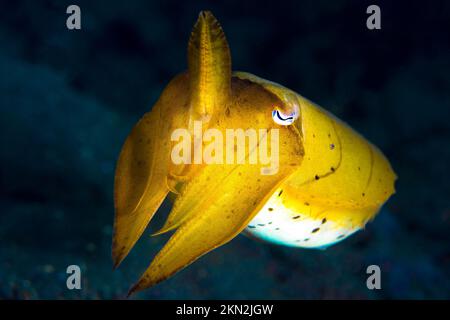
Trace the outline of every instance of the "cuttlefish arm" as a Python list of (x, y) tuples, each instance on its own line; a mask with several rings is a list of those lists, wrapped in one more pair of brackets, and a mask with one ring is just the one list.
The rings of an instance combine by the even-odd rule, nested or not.
[(188, 65), (190, 88), (190, 97), (191, 109), (196, 119), (202, 119), (208, 121), (217, 110), (224, 110), (228, 102), (231, 88), (231, 57), (229, 47), (222, 29), (215, 17), (208, 11), (202, 11), (196, 23), (193, 28), (188, 45)]
[(189, 118), (187, 76), (181, 75), (172, 80), (150, 112), (146, 113), (133, 129), (123, 145), (116, 167), (114, 190), (115, 215), (112, 254), (115, 267), (124, 259), (143, 232), (152, 217), (170, 190), (175, 187), (175, 182), (170, 179), (169, 171), (181, 171), (182, 168), (175, 168), (170, 162), (170, 135), (174, 128), (188, 123)]
[(234, 169), (225, 180), (221, 187), (215, 190), (208, 190), (207, 194), (200, 195), (201, 205), (195, 207), (194, 211), (187, 212), (188, 218), (177, 230), (167, 243), (154, 259), (146, 271), (135, 286), (131, 289), (130, 293), (152, 286), (166, 279), (208, 252), (228, 242), (241, 232), (281, 182), (286, 175), (286, 171), (274, 176), (262, 176), (257, 183), (253, 180), (260, 173), (258, 169), (241, 167)]
[[(277, 98), (259, 85), (237, 79), (234, 79), (231, 99), (229, 105), (229, 118), (225, 113), (211, 119), (216, 125), (216, 129), (222, 131), (226, 128), (265, 128), (269, 130), (266, 136), (259, 137), (258, 145), (267, 143), (268, 153), (279, 152), (279, 165), (276, 173), (268, 175), (261, 174), (266, 165), (250, 164), (247, 160), (242, 164), (211, 164), (204, 167), (184, 185), (174, 204), (167, 223), (169, 229), (177, 228), (175, 233), (155, 258), (131, 292), (149, 287), (167, 278), (206, 253), (228, 242), (243, 230), (252, 218), (261, 208), (277, 187), (295, 171), (301, 163), (303, 153), (300, 140), (294, 128), (281, 127), (275, 124), (270, 116), (273, 106), (282, 104)], [(279, 150), (273, 150), (271, 129), (279, 129), (279, 144), (285, 146)], [(245, 156), (246, 160), (254, 153), (258, 153), (259, 149), (248, 149)], [(262, 116), (247, 117), (257, 110), (262, 110)]]
[(178, 128), (187, 128), (192, 131), (193, 121), (202, 121), (203, 130), (207, 130), (209, 121), (217, 108), (225, 106), (229, 96), (231, 76), (231, 61), (228, 45), (218, 22), (209, 12), (202, 12), (193, 29), (188, 47), (188, 72), (178, 76), (170, 82), (151, 111), (144, 116), (133, 129), (124, 144), (117, 163), (114, 187), (115, 211), (114, 232), (112, 254), (115, 266), (119, 265), (129, 252), (143, 232), (156, 211), (170, 190), (175, 190), (177, 183), (186, 181), (198, 168), (187, 165), (174, 165), (170, 160), (171, 148), (171, 133)]

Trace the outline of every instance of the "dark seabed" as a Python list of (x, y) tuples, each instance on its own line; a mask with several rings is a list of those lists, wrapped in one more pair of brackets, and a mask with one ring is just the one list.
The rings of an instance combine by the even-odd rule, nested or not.
[[(222, 24), (232, 51), (234, 70), (243, 70), (285, 85), (323, 106), (346, 121), (380, 148), (390, 160), (399, 178), (396, 184), (397, 192), (384, 207), (378, 217), (361, 232), (341, 243), (324, 251), (285, 248), (257, 242), (243, 236), (212, 252), (164, 283), (133, 297), (145, 299), (331, 299), (336, 298), (367, 299), (450, 299), (450, 76), (450, 1), (377, 1), (382, 13), (382, 29), (373, 31), (366, 29), (367, 1), (273, 1), (263, 5), (258, 1), (226, 1), (224, 5), (186, 1), (46, 1), (3, 1), (0, 8), (0, 81), (1, 131), (0, 299), (89, 299), (122, 298), (169, 237), (150, 237), (150, 232), (162, 223), (171, 204), (165, 204), (146, 233), (121, 267), (113, 272), (110, 250), (113, 215), (113, 179), (115, 163), (122, 144), (135, 122), (150, 108), (170, 79), (186, 68), (186, 43), (200, 9), (210, 9)], [(82, 30), (69, 32), (66, 27), (66, 6), (77, 3), (82, 9)], [(73, 264), (80, 265), (82, 272), (82, 290), (69, 291), (66, 287), (66, 267)], [(382, 272), (382, 290), (368, 290), (366, 286), (366, 267), (372, 264), (380, 265)]]

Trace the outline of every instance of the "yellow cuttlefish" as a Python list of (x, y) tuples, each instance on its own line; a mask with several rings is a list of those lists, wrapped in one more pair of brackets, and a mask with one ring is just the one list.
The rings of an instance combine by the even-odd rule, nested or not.
[[(342, 240), (361, 228), (376, 215), (380, 208), (394, 192), (395, 174), (382, 152), (336, 117), (300, 95), (280, 85), (245, 72), (232, 72), (229, 47), (220, 25), (211, 13), (202, 11), (195, 25), (188, 44), (188, 70), (175, 77), (167, 86), (150, 112), (146, 113), (133, 129), (123, 146), (116, 167), (114, 198), (115, 202), (115, 219), (112, 252), (115, 268), (119, 265), (134, 245), (165, 198), (170, 194), (174, 199), (173, 206), (165, 224), (156, 234), (176, 229), (170, 239), (153, 260), (138, 282), (131, 288), (130, 293), (150, 287), (166, 279), (208, 252), (228, 242), (243, 231), (263, 240), (292, 247), (323, 248)], [(228, 129), (247, 129), (252, 128), (279, 129), (278, 170), (272, 174), (260, 174), (266, 165), (241, 161), (208, 164), (202, 163), (174, 163), (171, 156), (174, 145), (172, 134), (177, 128), (185, 128), (194, 134), (194, 124), (200, 122), (202, 132), (212, 129), (222, 134)], [(214, 140), (211, 136), (195, 147), (194, 154)], [(246, 148), (245, 159), (256, 153), (255, 148)], [(268, 146), (269, 153), (275, 151), (272, 146)], [(258, 145), (264, 143), (259, 136)]]

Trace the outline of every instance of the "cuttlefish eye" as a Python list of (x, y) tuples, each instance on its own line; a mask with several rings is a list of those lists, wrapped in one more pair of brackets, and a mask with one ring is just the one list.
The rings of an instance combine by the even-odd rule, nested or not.
[(272, 117), (275, 123), (276, 123), (280, 125), (290, 125), (295, 121), (298, 116), (298, 111), (295, 111), (289, 114), (285, 114), (277, 108), (272, 111)]

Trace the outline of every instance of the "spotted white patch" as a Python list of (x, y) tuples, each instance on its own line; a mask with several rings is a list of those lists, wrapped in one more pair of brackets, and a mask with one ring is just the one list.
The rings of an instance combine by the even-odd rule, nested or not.
[(285, 206), (281, 196), (282, 190), (278, 189), (271, 197), (265, 205), (249, 224), (245, 230), (250, 235), (259, 239), (277, 244), (294, 247), (313, 248), (324, 248), (341, 241), (360, 229), (362, 227), (354, 225), (338, 223), (327, 218), (326, 214), (319, 217), (312, 217), (309, 212), (296, 212)]

